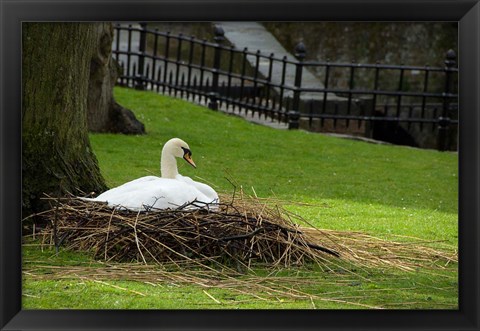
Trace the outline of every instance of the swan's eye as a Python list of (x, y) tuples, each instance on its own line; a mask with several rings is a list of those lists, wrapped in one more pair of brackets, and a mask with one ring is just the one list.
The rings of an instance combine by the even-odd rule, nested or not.
[(184, 155), (187, 155), (191, 157), (192, 154), (190, 150), (186, 148), (182, 147), (181, 147), (183, 150), (184, 151)]

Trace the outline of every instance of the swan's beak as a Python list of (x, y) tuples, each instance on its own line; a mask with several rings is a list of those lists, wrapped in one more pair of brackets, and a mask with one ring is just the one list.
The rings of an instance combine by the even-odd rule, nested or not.
[(195, 168), (196, 168), (196, 166), (192, 158), (191, 157), (191, 153), (188, 153), (188, 152), (184, 154), (183, 158), (191, 165)]

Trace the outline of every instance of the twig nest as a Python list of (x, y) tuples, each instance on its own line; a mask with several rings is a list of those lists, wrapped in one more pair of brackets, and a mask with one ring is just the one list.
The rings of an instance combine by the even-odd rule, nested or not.
[(243, 270), (257, 263), (277, 267), (299, 266), (313, 261), (325, 271), (343, 270), (350, 273), (346, 268), (371, 267), (393, 268), (405, 271), (414, 271), (419, 267), (443, 268), (458, 261), (457, 251), (447, 246), (445, 250), (429, 247), (431, 243), (441, 244), (410, 237), (408, 242), (402, 236), (399, 241), (381, 239), (361, 232), (326, 230), (321, 230), (311, 226), (299, 226), (294, 220), (308, 225), (307, 221), (286, 211), (275, 201), (249, 197), (241, 195), (232, 197), (221, 197), (221, 201), (231, 201), (220, 204), (215, 208), (188, 209), (186, 205), (175, 209), (134, 212), (119, 208), (113, 209), (102, 203), (87, 201), (72, 197), (60, 198), (47, 198), (51, 204), (51, 209), (38, 215), (45, 218), (50, 225), (43, 231), (44, 242), (72, 250), (93, 252), (95, 258), (107, 261), (153, 263), (183, 266), (190, 265), (211, 268), (215, 266), (234, 268)]
[(70, 249), (93, 252), (96, 258), (101, 258), (108, 261), (135, 261), (147, 263), (160, 263), (168, 262), (181, 263), (186, 261), (204, 264), (234, 265), (248, 268), (254, 263), (266, 263), (277, 266), (301, 265), (308, 261), (320, 261), (341, 256), (332, 242), (328, 248), (323, 243), (311, 241), (300, 229), (280, 208), (272, 208), (264, 201), (254, 198), (241, 197), (221, 199), (232, 202), (219, 204), (216, 209), (202, 208), (193, 210), (184, 205), (178, 209), (152, 210), (145, 212), (134, 212), (119, 208), (113, 209), (102, 203), (91, 202), (72, 197), (59, 199), (49, 198), (53, 208), (43, 215), (53, 224), (44, 232), (51, 244), (66, 246)]

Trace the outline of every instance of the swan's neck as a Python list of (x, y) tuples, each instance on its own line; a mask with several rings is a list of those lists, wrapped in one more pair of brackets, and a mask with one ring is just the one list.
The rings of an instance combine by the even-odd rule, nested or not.
[(163, 151), (162, 150), (161, 165), (161, 174), (162, 178), (175, 178), (178, 174), (177, 163), (175, 158), (171, 153), (167, 153)]

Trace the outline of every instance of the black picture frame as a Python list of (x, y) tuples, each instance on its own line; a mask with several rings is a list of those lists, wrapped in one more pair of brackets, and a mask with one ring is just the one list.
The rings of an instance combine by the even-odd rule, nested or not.
[[(2, 330), (104, 330), (197, 330), (268, 330), (359, 329), (366, 330), (381, 329), (480, 330), (479, 307), (480, 290), (479, 283), (479, 178), (480, 166), (479, 162), (480, 60), (480, 4), (474, 0), (373, 1), (338, 0), (334, 1), (278, 0), (236, 0), (232, 1), (210, 0), (192, 0), (92, 1), (0, 0), (1, 42), (0, 182), (0, 237), (1, 248), (0, 289), (0, 326)], [(361, 310), (281, 310), (208, 310), (100, 310), (22, 310), (21, 305), (21, 55), (21, 23), (25, 21), (151, 21), (155, 20), (174, 21), (250, 20), (265, 21), (453, 21), (459, 22), (459, 103), (460, 107), (459, 146), (459, 310), (393, 310), (383, 311)]]

